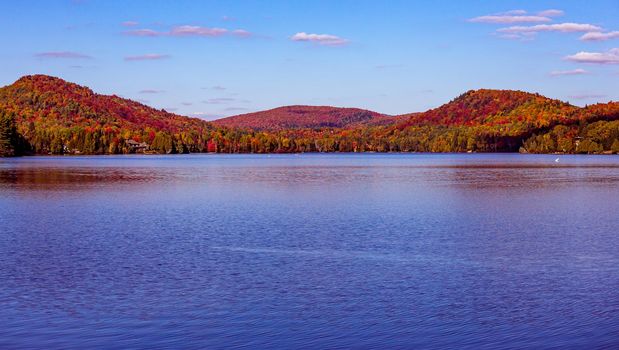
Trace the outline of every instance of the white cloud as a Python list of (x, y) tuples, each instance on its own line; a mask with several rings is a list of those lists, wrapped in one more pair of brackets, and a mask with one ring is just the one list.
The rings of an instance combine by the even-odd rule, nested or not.
[(71, 59), (92, 59), (92, 57), (88, 55), (76, 52), (68, 51), (54, 51), (50, 52), (45, 52), (37, 53), (35, 56), (39, 58), (50, 58)]
[(614, 48), (604, 52), (579, 52), (573, 55), (566, 56), (565, 59), (569, 61), (581, 63), (602, 64), (619, 64), (619, 48)]
[(123, 59), (126, 61), (134, 61), (153, 60), (157, 60), (166, 59), (172, 56), (164, 54), (145, 54), (143, 55), (127, 56)]
[(504, 14), (500, 15), (489, 15), (476, 17), (468, 20), (469, 22), (478, 23), (491, 23), (502, 24), (525, 23), (541, 23), (550, 22), (553, 20), (550, 18), (545, 16), (527, 15), (521, 15)]
[(564, 12), (560, 10), (552, 9), (542, 11), (536, 14), (529, 14), (524, 10), (514, 10), (472, 18), (467, 21), (477, 23), (511, 24), (520, 23), (545, 23), (552, 22), (552, 17), (562, 16)]
[(339, 37), (334, 35), (326, 34), (309, 34), (304, 32), (300, 32), (293, 35), (290, 39), (293, 41), (297, 41), (312, 42), (320, 45), (331, 46), (342, 46), (348, 44), (348, 40)]
[(137, 30), (132, 30), (123, 32), (123, 34), (133, 36), (153, 37), (162, 35), (163, 33), (158, 32), (150, 29), (135, 29)]
[(496, 14), (499, 15), (523, 15), (527, 14), (527, 11), (520, 9), (516, 10), (512, 10)]
[(213, 28), (197, 26), (184, 25), (182, 26), (175, 27), (167, 34), (174, 36), (208, 36), (206, 37), (215, 36), (220, 36), (227, 33), (228, 31), (227, 29), (219, 28)]
[(596, 99), (600, 99), (606, 97), (606, 95), (600, 94), (577, 94), (573, 95), (570, 95), (569, 98), (572, 99), (583, 100)]
[(565, 33), (578, 32), (586, 32), (601, 31), (602, 29), (601, 27), (590, 24), (572, 23), (561, 23), (557, 24), (543, 24), (531, 26), (514, 26), (505, 28), (501, 28), (496, 31), (502, 33), (518, 34), (527, 33), (550, 32), (561, 32)]
[(602, 33), (602, 28), (596, 25), (584, 23), (546, 23), (553, 22), (555, 17), (559, 17), (565, 15), (564, 11), (556, 9), (547, 9), (531, 15), (524, 10), (514, 10), (472, 18), (468, 20), (469, 22), (480, 23), (507, 24), (530, 23), (533, 25), (515, 25), (498, 29), (496, 32), (497, 36), (507, 39), (527, 40), (531, 40), (540, 32), (551, 32), (572, 33), (577, 32), (588, 33), (582, 36), (581, 40), (589, 41), (598, 40), (607, 40), (619, 36), (619, 33), (612, 32), (608, 33)]
[(537, 13), (538, 16), (555, 17), (559, 17), (564, 15), (564, 11), (555, 9), (549, 9)]
[(612, 39), (616, 39), (619, 38), (619, 31), (614, 31), (610, 32), (589, 32), (580, 37), (580, 40), (585, 41), (604, 41)]
[(499, 37), (503, 39), (518, 40), (523, 41), (529, 41), (534, 39), (536, 34), (537, 33), (496, 33), (498, 37)]
[(554, 77), (560, 76), (564, 76), (581, 75), (589, 74), (589, 72), (583, 69), (575, 69), (571, 70), (562, 70), (554, 71), (550, 72), (550, 75)]
[(238, 29), (233, 31), (232, 30), (231, 34), (236, 36), (243, 37), (249, 37), (253, 34), (245, 30), (241, 29)]
[(231, 31), (224, 28), (213, 28), (200, 26), (186, 25), (177, 26), (168, 31), (158, 31), (150, 29), (139, 29), (124, 31), (123, 34), (131, 36), (152, 37), (170, 36), (181, 37), (187, 37), (191, 36), (202, 37), (216, 37), (226, 35), (232, 35), (242, 37), (248, 37), (252, 36), (252, 33), (246, 30), (238, 29)]

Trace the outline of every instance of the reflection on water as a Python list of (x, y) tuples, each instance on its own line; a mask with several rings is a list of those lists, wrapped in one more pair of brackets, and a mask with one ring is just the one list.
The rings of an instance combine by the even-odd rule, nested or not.
[(589, 184), (597, 182), (607, 184), (617, 183), (619, 176), (619, 161), (617, 157), (604, 156), (598, 157), (564, 156), (561, 163), (553, 162), (554, 156), (487, 155), (384, 155), (283, 155), (261, 156), (235, 155), (223, 156), (147, 157), (37, 157), (6, 161), (0, 164), (0, 186), (10, 184), (12, 189), (18, 188), (48, 190), (57, 189), (61, 190), (82, 189), (89, 186), (124, 185), (138, 186), (151, 184), (155, 186), (177, 182), (190, 183), (212, 182), (225, 183), (244, 181), (289, 185), (323, 184), (328, 185), (356, 182), (389, 182), (408, 183), (420, 181), (442, 184), (511, 187), (526, 185), (532, 186), (582, 183)]
[(40, 157), (0, 160), (0, 330), (0, 348), (210, 348), (565, 348), (613, 348), (619, 344), (619, 216), (614, 205), (619, 195), (619, 158), (612, 156), (562, 156), (558, 164), (553, 156), (513, 155), (343, 155), (223, 155), (88, 157)]

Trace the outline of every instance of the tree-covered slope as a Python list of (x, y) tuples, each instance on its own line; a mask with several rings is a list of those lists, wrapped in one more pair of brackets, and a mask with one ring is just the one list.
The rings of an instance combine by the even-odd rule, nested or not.
[(573, 118), (575, 113), (579, 108), (558, 100), (550, 99), (541, 95), (519, 91), (481, 89), (468, 91), (455, 99), (437, 108), (421, 113), (416, 114), (399, 126), (403, 127), (417, 125), (471, 126), (497, 126), (517, 133), (535, 128), (540, 128), (567, 121)]
[(395, 123), (398, 119), (393, 117), (370, 111), (356, 108), (342, 108), (326, 106), (304, 106), (297, 105), (293, 106), (286, 106), (264, 111), (244, 114), (220, 119), (213, 121), (214, 124), (224, 126), (260, 130), (310, 129), (329, 128), (344, 128), (367, 125), (386, 125)]
[(614, 151), (619, 147), (619, 102), (597, 104), (581, 108), (536, 94), (504, 90), (471, 90), (443, 106), (425, 112), (392, 117), (360, 109), (327, 107), (293, 106), (222, 119), (213, 123), (169, 113), (123, 98), (98, 94), (88, 88), (44, 75), (22, 77), (11, 85), (0, 88), (0, 154), (113, 154), (143, 151), (156, 153), (211, 152), (234, 153), (337, 152), (488, 152), (509, 151), (595, 153)]
[(547, 130), (540, 130), (523, 142), (523, 151), (535, 153), (552, 153), (556, 152), (567, 153), (619, 153), (619, 102), (611, 102), (591, 105), (578, 110), (573, 121), (555, 126)]
[(58, 78), (42, 75), (24, 76), (11, 85), (0, 88), (0, 109), (15, 115), (18, 132), (29, 142), (32, 153), (58, 153), (69, 150), (79, 150), (85, 153), (113, 153), (122, 151), (127, 140), (150, 143), (170, 151), (173, 135), (178, 135), (182, 144), (189, 146), (198, 146), (201, 137), (213, 127), (203, 120), (176, 115), (162, 110), (157, 110), (136, 102), (116, 96), (100, 95), (85, 87), (70, 83)]
[(176, 115), (162, 110), (157, 110), (134, 101), (113, 95), (112, 96), (96, 94), (91, 89), (53, 77), (44, 75), (33, 75), (20, 78), (15, 83), (0, 89), (0, 106), (9, 112), (13, 112), (17, 115), (18, 123), (26, 121), (34, 121), (52, 126), (72, 126), (78, 124), (86, 126), (123, 127), (137, 130), (147, 128), (176, 132), (190, 128), (201, 128), (208, 125), (203, 120)]

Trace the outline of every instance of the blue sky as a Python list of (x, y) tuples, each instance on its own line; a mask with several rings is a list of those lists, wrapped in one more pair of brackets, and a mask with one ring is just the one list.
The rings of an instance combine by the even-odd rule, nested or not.
[(327, 105), (365, 108), (389, 114), (399, 114), (425, 110), (439, 105), (470, 89), (487, 88), (527, 90), (581, 105), (619, 99), (619, 0), (573, 1), (375, 1), (352, 0), (272, 1), (163, 1), (65, 0), (51, 1), (7, 0), (0, 3), (0, 85), (6, 85), (27, 74), (48, 74), (91, 87), (95, 92), (119, 95), (182, 114), (208, 119), (294, 104)]

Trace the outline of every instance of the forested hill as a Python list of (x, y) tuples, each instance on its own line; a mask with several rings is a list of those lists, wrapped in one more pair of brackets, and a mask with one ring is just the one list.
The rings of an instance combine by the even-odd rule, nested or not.
[(0, 88), (0, 155), (39, 154), (185, 153), (190, 152), (249, 153), (323, 152), (511, 152), (515, 151), (532, 152), (600, 153), (619, 152), (619, 102), (592, 105), (582, 108), (527, 92), (503, 90), (477, 90), (467, 92), (448, 103), (429, 111), (393, 117), (361, 109), (328, 107), (292, 106), (227, 118), (213, 123), (169, 113), (123, 98), (98, 94), (87, 88), (46, 75), (34, 75), (21, 78), (11, 85)]
[(119, 97), (96, 94), (91, 89), (53, 77), (44, 75), (24, 76), (11, 85), (0, 88), (0, 107), (5, 113), (14, 115), (17, 129), (21, 136), (30, 143), (30, 151), (37, 153), (61, 153), (78, 149), (81, 153), (113, 153), (122, 152), (126, 141), (147, 142), (168, 152), (172, 146), (172, 135), (178, 135), (182, 145), (193, 145), (200, 141), (201, 136), (208, 133), (213, 128), (210, 124), (200, 119), (181, 116), (152, 108), (131, 100)]
[(63, 125), (73, 125), (122, 127), (139, 129), (150, 128), (167, 131), (176, 132), (189, 129), (203, 128), (209, 125), (202, 120), (176, 115), (165, 111), (155, 109), (134, 101), (113, 95), (112, 96), (96, 94), (91, 89), (53, 77), (42, 75), (24, 76), (8, 87), (0, 89), (0, 103), (6, 110), (15, 112), (21, 118), (41, 122), (45, 120)]
[(285, 106), (269, 110), (239, 115), (220, 119), (213, 121), (214, 124), (231, 127), (235, 127), (259, 130), (311, 129), (330, 128), (346, 128), (364, 126), (388, 125), (396, 123), (400, 118), (390, 116), (371, 111), (355, 108), (342, 108), (326, 106)]
[(520, 91), (479, 89), (468, 91), (448, 103), (428, 111), (411, 115), (407, 120), (392, 127), (387, 127), (384, 134), (396, 138), (396, 143), (415, 150), (430, 152), (480, 152), (515, 151), (541, 153), (600, 153), (619, 152), (619, 121), (619, 103), (613, 102), (596, 104), (582, 108), (537, 94)]
[(579, 108), (558, 100), (554, 100), (540, 95), (521, 91), (480, 89), (468, 91), (455, 99), (437, 108), (414, 115), (402, 124), (405, 126), (426, 124), (433, 125), (476, 126), (481, 125), (508, 125), (513, 128), (519, 126), (523, 128), (542, 127), (559, 122), (564, 122), (572, 118), (574, 114)]

